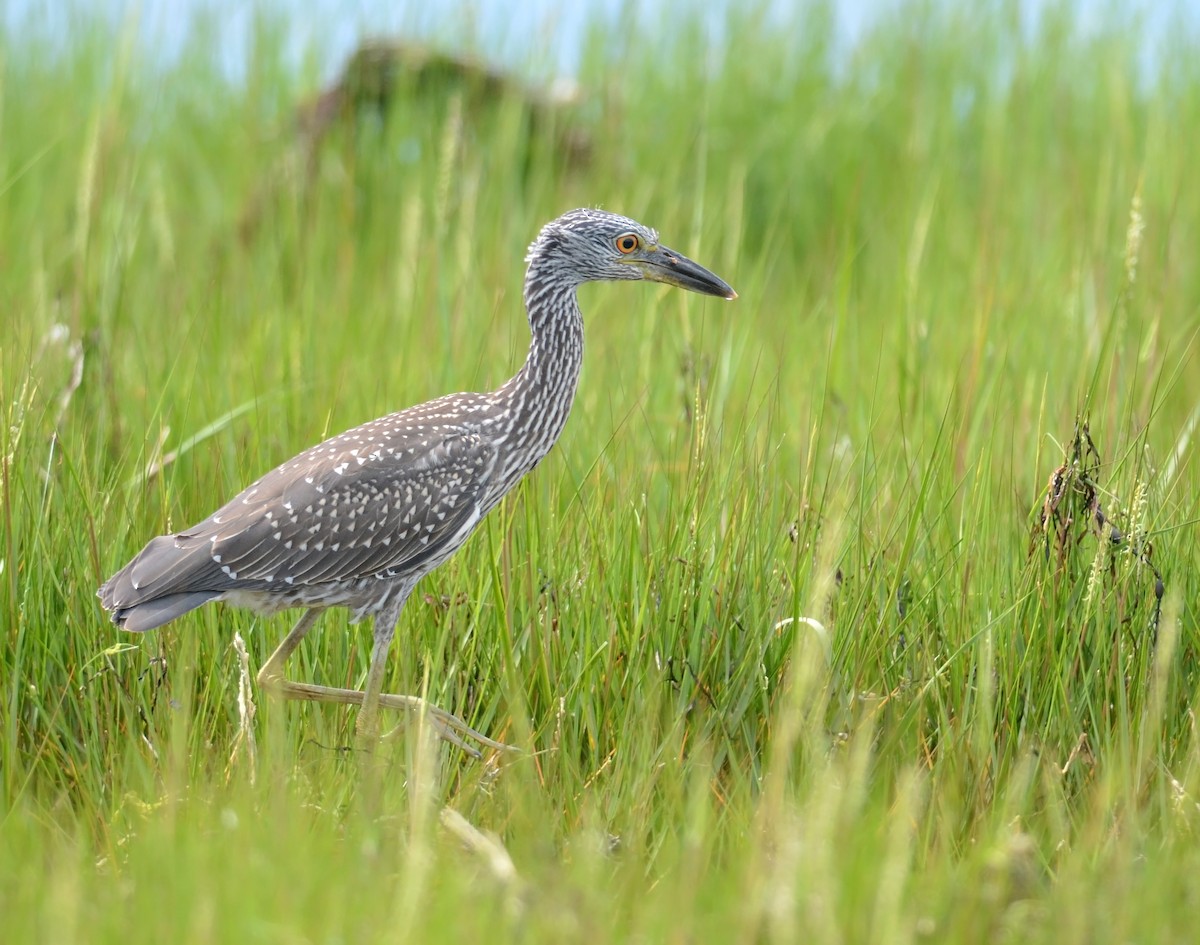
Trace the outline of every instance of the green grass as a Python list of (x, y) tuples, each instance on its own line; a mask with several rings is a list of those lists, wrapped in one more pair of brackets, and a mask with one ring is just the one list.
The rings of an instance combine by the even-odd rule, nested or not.
[[(1111, 942), (1190, 940), (1200, 902), (1199, 483), (1192, 442), (1200, 409), (1200, 201), (1190, 129), (1200, 128), (1200, 58), (1185, 28), (1147, 65), (1137, 30), (1116, 25), (1084, 35), (1060, 12), (1024, 36), (1008, 4), (962, 16), (913, 1), (832, 65), (826, 12), (815, 6), (786, 28), (748, 12), (731, 17), (719, 56), (706, 49), (699, 17), (590, 44), (581, 78), (597, 93), (574, 119), (595, 135), (590, 166), (572, 169), (523, 134), (514, 108), (456, 119), (452, 102), (404, 101), (406, 121), (330, 142), (311, 187), (288, 153), (287, 112), (314, 80), (288, 64), (276, 27), (265, 21), (243, 85), (224, 78), (203, 34), (166, 70), (134, 45), (83, 30), (65, 49), (24, 33), (0, 38), (0, 564), (0, 907), (7, 941), (340, 942), (392, 941)], [(93, 589), (152, 536), (194, 522), (255, 476), (330, 432), (442, 392), (495, 386), (519, 365), (528, 338), (519, 295), (523, 251), (543, 221), (580, 204), (633, 214), (738, 288), (732, 305), (647, 285), (585, 288), (588, 354), (575, 412), (555, 453), (412, 598), (394, 645), (387, 689), (420, 693), (528, 752), (496, 768), (408, 731), (366, 764), (352, 754), (353, 711), (254, 699), (252, 718), (239, 710), (239, 634), (256, 669), (288, 625), (213, 606), (147, 636), (123, 635), (104, 620)], [(369, 634), (329, 615), (294, 661), (298, 678), (357, 686), (365, 673)], [(1086, 417), (1100, 462), (1067, 470), (1080, 491), (1091, 488), (1121, 541), (1101, 535), (1079, 491), (1067, 491), (1049, 536), (1038, 528), (1047, 486)]]

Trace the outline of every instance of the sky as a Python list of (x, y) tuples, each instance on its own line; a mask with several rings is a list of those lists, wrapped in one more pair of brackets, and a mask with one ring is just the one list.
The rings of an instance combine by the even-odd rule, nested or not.
[[(237, 76), (246, 61), (256, 17), (264, 15), (287, 25), (289, 51), (299, 60), (313, 55), (324, 78), (332, 76), (364, 36), (397, 36), (454, 47), (448, 40), (474, 35), (478, 51), (495, 64), (532, 62), (553, 74), (571, 76), (577, 69), (588, 23), (598, 16), (614, 20), (624, 7), (658, 17), (688, 0), (646, 4), (628, 0), (313, 0), (77, 0), (3, 0), (0, 16), (10, 39), (32, 30), (54, 37), (68, 37), (97, 14), (115, 27), (133, 28), (147, 54), (168, 62), (180, 51), (198, 18), (208, 17), (213, 25), (215, 53), (231, 75)], [(1178, 14), (1200, 25), (1200, 3), (1195, 0), (1065, 0), (1076, 8), (1082, 29), (1138, 14), (1146, 22), (1147, 59)], [(835, 0), (836, 26), (840, 43), (848, 47), (872, 22), (896, 6), (896, 0)], [(692, 4), (704, 12), (710, 35), (718, 42), (725, 10), (740, 0), (698, 0)], [(785, 15), (806, 6), (803, 0), (760, 0), (769, 14)], [(1017, 0), (1026, 21), (1033, 22), (1041, 9), (1061, 4), (1064, 0)], [(960, 0), (966, 9), (978, 0)]]

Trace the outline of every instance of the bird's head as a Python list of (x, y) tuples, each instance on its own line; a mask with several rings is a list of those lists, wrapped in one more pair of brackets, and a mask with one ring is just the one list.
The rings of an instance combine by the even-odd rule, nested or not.
[(526, 256), (533, 275), (541, 276), (569, 282), (576, 285), (591, 281), (650, 280), (725, 299), (736, 299), (736, 292), (714, 273), (660, 243), (657, 232), (629, 218), (601, 210), (579, 209), (567, 213), (545, 225)]

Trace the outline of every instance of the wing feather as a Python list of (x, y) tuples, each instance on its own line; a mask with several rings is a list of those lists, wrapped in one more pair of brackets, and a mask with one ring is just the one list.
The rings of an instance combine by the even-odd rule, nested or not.
[(481, 501), (496, 452), (476, 435), (457, 433), (425, 445), (399, 463), (382, 451), (362, 457), (342, 453), (326, 454), (319, 463), (282, 467), (247, 490), (248, 498), (237, 498), (192, 531), (196, 535), (209, 532), (213, 562), (232, 580), (243, 586), (256, 583), (310, 584), (345, 581), (374, 575), (406, 573), (455, 549), (479, 520)]
[(156, 537), (99, 589), (99, 596), (116, 621), (133, 629), (149, 629), (209, 600), (235, 590), (285, 593), (295, 587), (370, 578), (417, 576), (435, 567), (461, 544), (481, 519), (498, 452), (476, 432), (478, 421), (496, 407), (487, 395), (458, 393), (363, 424), (312, 447), (258, 479), (205, 520), (177, 534)]

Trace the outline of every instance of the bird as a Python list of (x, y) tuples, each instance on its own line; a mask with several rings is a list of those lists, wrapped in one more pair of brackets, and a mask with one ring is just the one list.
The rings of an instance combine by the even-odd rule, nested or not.
[[(584, 354), (584, 325), (576, 290), (589, 282), (649, 280), (732, 301), (738, 294), (716, 274), (659, 242), (658, 232), (618, 213), (586, 208), (570, 211), (543, 226), (527, 252), (523, 296), (532, 339), (524, 363), (510, 379), (493, 391), (450, 394), (367, 422), (309, 448), (262, 476), (202, 521), (177, 533), (156, 537), (96, 591), (113, 623), (127, 631), (147, 632), (214, 600), (269, 616), (288, 609), (305, 608), (296, 623), (261, 668), (256, 679), (263, 690), (283, 698), (359, 705), (355, 737), (367, 750), (378, 738), (381, 707), (423, 712), (437, 735), (479, 759), (477, 744), (500, 752), (511, 747), (480, 733), (454, 715), (415, 696), (381, 692), (387, 657), (403, 607), (420, 580), (452, 556), (506, 494), (548, 454), (563, 430), (575, 396)], [(286, 679), (284, 665), (326, 609), (347, 608), (352, 624), (370, 617), (374, 626), (371, 654), (363, 690), (337, 688)]]

